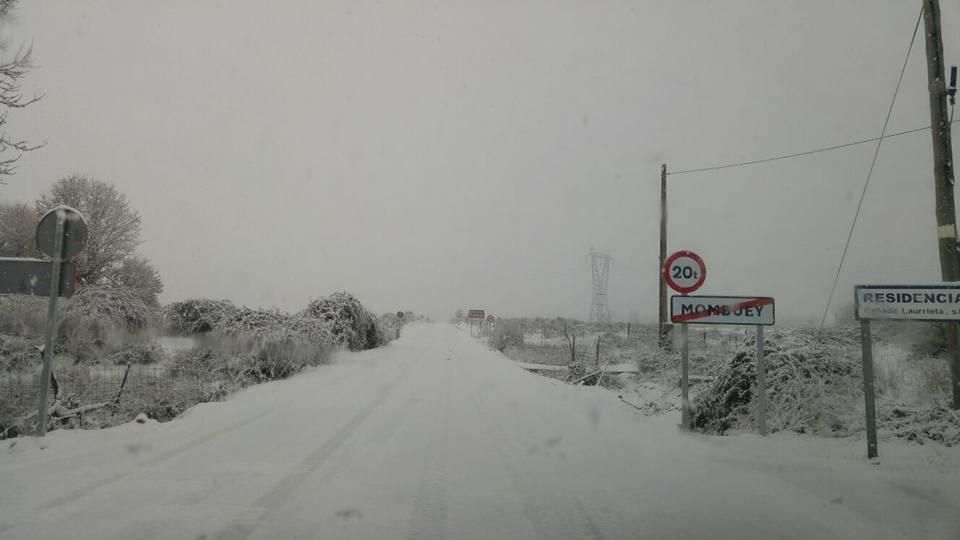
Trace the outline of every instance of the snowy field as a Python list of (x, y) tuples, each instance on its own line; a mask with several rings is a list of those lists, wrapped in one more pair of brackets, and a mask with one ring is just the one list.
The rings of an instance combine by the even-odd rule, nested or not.
[(372, 351), (339, 354), (335, 365), (313, 368), (288, 380), (255, 386), (223, 402), (199, 405), (171, 423), (132, 423), (102, 431), (56, 431), (43, 440), (29, 438), (4, 441), (0, 461), (0, 539), (34, 538), (672, 538), (959, 538), (960, 532), (960, 453), (956, 448), (882, 440), (879, 461), (866, 461), (863, 441), (856, 437), (828, 439), (784, 433), (765, 438), (747, 434), (721, 437), (681, 433), (674, 413), (648, 416), (627, 405), (608, 389), (576, 387), (529, 373), (449, 325), (418, 325), (407, 328), (401, 340)]

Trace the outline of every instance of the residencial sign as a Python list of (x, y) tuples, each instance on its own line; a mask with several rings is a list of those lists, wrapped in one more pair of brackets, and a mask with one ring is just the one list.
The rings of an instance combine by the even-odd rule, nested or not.
[(950, 321), (960, 320), (960, 285), (942, 284), (932, 285), (861, 285), (855, 287), (856, 314), (858, 319), (866, 320), (875, 319), (901, 320)]
[(481, 309), (469, 309), (468, 312), (468, 319), (475, 320), (485, 320), (485, 311)]
[(716, 296), (675, 296), (671, 296), (671, 322), (676, 323), (770, 326), (775, 324), (775, 312), (774, 299), (770, 297)]

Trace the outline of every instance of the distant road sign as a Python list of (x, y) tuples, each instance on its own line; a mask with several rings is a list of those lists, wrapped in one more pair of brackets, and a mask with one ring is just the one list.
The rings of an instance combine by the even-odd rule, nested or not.
[(56, 258), (55, 249), (57, 226), (57, 213), (62, 211), (64, 216), (64, 227), (63, 260), (68, 261), (77, 257), (84, 249), (88, 239), (88, 229), (85, 218), (79, 211), (67, 206), (59, 206), (50, 210), (41, 218), (36, 231), (36, 240), (38, 249), (45, 255), (52, 258)]
[(855, 287), (856, 314), (858, 319), (865, 320), (875, 319), (898, 320), (947, 321), (960, 320), (960, 285), (942, 284), (931, 285), (861, 285)]
[(671, 296), (671, 321), (675, 323), (710, 324), (741, 325), (760, 325), (767, 326), (775, 324), (775, 318), (774, 299), (769, 297), (709, 296), (676, 296)]
[(404, 318), (404, 313), (402, 311), (398, 311), (397, 313), (397, 317), (401, 319)]
[(487, 315), (486, 320), (491, 323), (495, 321), (495, 317), (491, 314), (489, 315)]
[(663, 274), (666, 284), (677, 292), (685, 294), (693, 292), (702, 286), (706, 278), (706, 267), (703, 259), (693, 252), (684, 250), (673, 253), (664, 263)]
[(480, 309), (469, 309), (468, 312), (468, 319), (475, 320), (484, 320), (485, 316), (484, 310)]
[[(11, 258), (0, 258), (0, 294), (8, 294), (46, 296), (50, 296), (52, 273), (52, 264), (48, 261), (37, 259)], [(59, 296), (70, 297), (75, 292), (75, 266), (71, 263), (65, 263), (60, 274)]]

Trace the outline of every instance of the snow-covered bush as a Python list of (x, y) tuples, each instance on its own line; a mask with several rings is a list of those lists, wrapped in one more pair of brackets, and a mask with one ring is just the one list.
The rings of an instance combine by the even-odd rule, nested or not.
[(170, 363), (169, 371), (171, 376), (176, 377), (180, 377), (197, 372), (201, 372), (213, 374), (222, 374), (227, 366), (226, 356), (218, 352), (214, 347), (205, 346), (189, 350), (180, 351), (174, 354)]
[(41, 355), (38, 346), (41, 342), (37, 339), (33, 340), (19, 336), (8, 336), (0, 334), (0, 369), (7, 371), (19, 371), (33, 368), (40, 363)]
[(344, 292), (333, 294), (327, 298), (312, 301), (301, 314), (304, 317), (317, 319), (323, 322), (330, 332), (335, 343), (346, 346), (351, 350), (364, 350), (378, 347), (387, 341), (387, 334), (380, 321), (371, 313), (351, 294)]
[(58, 331), (58, 339), (63, 350), (80, 362), (96, 360), (126, 344), (151, 325), (155, 319), (155, 315), (135, 292), (124, 289), (85, 288), (66, 303)]
[(202, 299), (191, 299), (166, 305), (163, 312), (165, 326), (176, 333), (190, 335), (208, 333), (218, 328), (223, 321), (236, 313), (238, 309), (229, 301)]
[(47, 299), (43, 297), (27, 296), (0, 296), (0, 333), (19, 336), (42, 335), (46, 324)]
[[(861, 372), (849, 334), (835, 333), (773, 332), (765, 342), (765, 348), (768, 407), (768, 425), (771, 431), (785, 431), (844, 434), (862, 427), (862, 419), (851, 406), (862, 394)], [(755, 419), (755, 398), (757, 386), (755, 342), (747, 341), (705, 392), (698, 396), (693, 405), (693, 426), (706, 432), (723, 433), (730, 429), (753, 427)]]
[(502, 352), (509, 346), (518, 346), (524, 344), (524, 334), (520, 322), (516, 320), (502, 320), (496, 324), (492, 334), (489, 339), (489, 346), (501, 352)]
[(137, 293), (128, 289), (118, 288), (107, 288), (85, 287), (66, 303), (62, 318), (62, 325), (67, 325), (84, 322), (97, 322), (101, 324), (108, 324), (132, 333), (145, 329), (153, 320), (155, 314), (150, 310)]
[(290, 315), (278, 311), (243, 308), (222, 322), (220, 332), (229, 339), (220, 344), (227, 353), (238, 359), (241, 364), (239, 368), (244, 377), (252, 378), (257, 382), (287, 377), (309, 366), (314, 366), (327, 363), (335, 341), (330, 330), (323, 321), (299, 315)]
[(124, 346), (109, 356), (110, 362), (117, 365), (136, 364), (153, 364), (162, 361), (165, 357), (165, 352), (158, 344), (151, 342), (137, 342)]
[(881, 429), (891, 433), (898, 438), (923, 444), (927, 441), (939, 442), (949, 447), (960, 445), (960, 414), (940, 404), (929, 408), (919, 409), (913, 409), (902, 407), (894, 407), (889, 409), (881, 407), (878, 413)]

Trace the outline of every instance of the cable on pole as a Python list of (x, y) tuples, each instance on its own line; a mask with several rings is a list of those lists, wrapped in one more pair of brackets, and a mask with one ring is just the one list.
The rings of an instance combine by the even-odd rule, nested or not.
[(921, 7), (905, 57), (887, 114), (876, 147), (850, 229), (844, 247), (838, 267), (822, 317), (819, 328), (823, 328), (836, 288), (862, 206), (877, 160), (891, 115), (898, 95), (923, 15), (923, 8)]
[[(819, 153), (832, 151), (879, 141), (914, 133), (929, 130), (931, 126), (926, 126), (892, 133), (879, 137), (874, 137), (831, 146), (823, 147), (806, 151), (781, 155), (760, 159), (707, 167), (674, 171), (668, 171), (667, 175), (670, 176), (699, 173), (753, 165), (782, 160), (811, 155)], [(950, 122), (953, 123), (960, 122), (960, 120)]]

